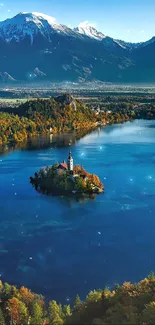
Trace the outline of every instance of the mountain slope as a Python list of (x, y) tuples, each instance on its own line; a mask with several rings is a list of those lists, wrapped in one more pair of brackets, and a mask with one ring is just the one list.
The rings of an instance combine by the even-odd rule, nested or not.
[(79, 33), (61, 25), (56, 25), (56, 24), (37, 15), (32, 14), (21, 13), (10, 20), (0, 24), (0, 46), (1, 50), (0, 55), (0, 71), (7, 71), (18, 80), (33, 80), (34, 70), (36, 67), (46, 75), (48, 80), (58, 81), (69, 80), (71, 81), (80, 80), (104, 79), (109, 81), (118, 79), (118, 75), (120, 70), (119, 65), (123, 66), (125, 68), (127, 61), (124, 51), (119, 45), (116, 45), (115, 52), (111, 50), (111, 46), (103, 42)]
[(5, 20), (4, 22), (0, 22), (0, 38), (8, 42), (12, 41), (13, 40), (18, 42), (22, 40), (27, 36), (30, 37), (31, 43), (32, 44), (34, 40), (35, 37), (39, 34), (46, 38), (50, 41), (51, 35), (53, 33), (59, 33), (70, 36), (70, 35), (75, 36), (73, 35), (77, 36), (74, 31), (66, 26), (58, 24), (56, 24), (56, 22), (54, 18), (44, 14), (38, 13), (32, 12), (34, 13), (26, 13), (22, 12), (10, 19)]
[(73, 30), (80, 34), (84, 35), (97, 40), (103, 40), (105, 36), (104, 35), (103, 33), (99, 32), (91, 25), (86, 21), (87, 22), (80, 23), (78, 27), (74, 28)]
[[(54, 18), (40, 13), (20, 13), (12, 18), (0, 23), (0, 70), (3, 74), (5, 71), (15, 79), (19, 81), (37, 81), (46, 80), (58, 82), (61, 81), (84, 81), (99, 80), (109, 82), (134, 82), (138, 80), (152, 82), (155, 78), (152, 72), (155, 68), (154, 48), (155, 42), (155, 38), (145, 43), (137, 44), (128, 43), (108, 37), (98, 31), (86, 22), (81, 24), (78, 28), (72, 29), (60, 24), (57, 24)], [(152, 71), (150, 71), (150, 63), (151, 61)]]
[(13, 77), (6, 72), (0, 72), (0, 82), (4, 83), (9, 82), (14, 82), (15, 80)]

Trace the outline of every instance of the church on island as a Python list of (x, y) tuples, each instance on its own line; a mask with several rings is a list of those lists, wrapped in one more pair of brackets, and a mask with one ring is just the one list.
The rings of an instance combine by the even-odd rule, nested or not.
[(73, 173), (74, 166), (73, 162), (73, 158), (71, 152), (72, 151), (69, 151), (69, 155), (67, 161), (67, 163), (64, 161), (58, 165), (57, 169), (58, 173), (60, 171), (70, 171), (70, 173)]
[[(74, 164), (72, 154), (70, 149), (68, 157), (67, 162), (63, 161), (63, 162), (57, 165), (55, 173), (58, 175), (61, 175), (66, 173), (70, 174), (69, 177), (72, 182), (77, 182), (75, 181), (81, 177), (83, 180), (83, 181), (87, 182), (88, 179), (87, 174), (88, 174), (84, 169), (82, 165), (75, 166), (78, 167), (78, 171), (77, 168), (76, 169), (75, 171)], [(79, 172), (80, 170), (80, 174)]]
[(84, 170), (83, 166), (79, 165), (74, 166), (73, 158), (70, 150), (67, 161), (68, 162), (62, 161), (64, 162), (53, 164), (55, 165), (45, 167), (40, 169), (40, 171), (35, 173), (34, 177), (30, 177), (30, 182), (34, 185), (36, 189), (44, 193), (54, 193), (60, 195), (65, 193), (68, 194), (82, 193), (93, 194), (98, 194), (104, 191), (104, 187), (100, 180), (97, 176), (93, 174), (89, 174), (86, 170)]

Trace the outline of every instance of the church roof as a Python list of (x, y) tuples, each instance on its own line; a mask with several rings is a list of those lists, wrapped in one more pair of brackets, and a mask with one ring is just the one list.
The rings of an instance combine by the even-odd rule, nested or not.
[(58, 168), (61, 168), (68, 169), (68, 167), (66, 163), (64, 162), (63, 162), (59, 164)]

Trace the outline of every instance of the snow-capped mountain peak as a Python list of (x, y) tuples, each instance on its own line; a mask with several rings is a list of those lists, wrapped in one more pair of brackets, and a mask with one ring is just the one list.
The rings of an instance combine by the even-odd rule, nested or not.
[(105, 35), (102, 33), (97, 31), (94, 25), (93, 24), (89, 24), (89, 22), (87, 21), (83, 22), (81, 22), (77, 28), (74, 28), (74, 32), (75, 31), (81, 34), (97, 40), (101, 40), (105, 38)]
[(67, 35), (73, 34), (74, 33), (71, 29), (66, 26), (59, 24), (56, 23), (56, 19), (53, 17), (49, 16), (45, 14), (34, 12), (30, 13), (26, 12), (21, 12), (12, 18), (10, 18), (2, 22), (0, 22), (0, 38), (1, 38), (8, 42), (14, 40), (18, 42), (22, 40), (27, 36), (31, 38), (31, 44), (33, 43), (35, 35), (36, 36), (39, 32), (43, 36), (49, 40), (50, 40), (50, 35), (55, 32), (57, 33), (61, 33)]
[[(38, 20), (42, 20), (42, 19), (46, 20), (53, 28), (53, 24), (54, 26), (58, 24), (56, 24), (56, 19), (54, 17), (41, 13), (36, 12), (32, 12), (32, 14), (35, 19), (37, 18)], [(29, 13), (24, 13), (27, 14)]]

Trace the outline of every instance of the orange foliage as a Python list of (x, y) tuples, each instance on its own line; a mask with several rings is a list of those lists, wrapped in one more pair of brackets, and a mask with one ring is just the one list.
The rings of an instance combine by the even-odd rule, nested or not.
[(23, 286), (22, 286), (19, 291), (20, 297), (20, 298), (25, 304), (27, 306), (32, 303), (32, 302), (34, 298), (34, 294), (28, 289)]
[(25, 307), (24, 304), (20, 303), (22, 302), (16, 298), (11, 298), (13, 299), (9, 299), (8, 304), (9, 305), (8, 309), (10, 312), (11, 317), (13, 321), (14, 321), (16, 325), (21, 325), (23, 320), (24, 312), (27, 309), (25, 308), (25, 310), (22, 310), (23, 305)]
[(80, 165), (76, 165), (76, 167), (75, 165), (73, 170), (74, 174), (79, 174), (80, 171), (81, 173), (81, 166)]

